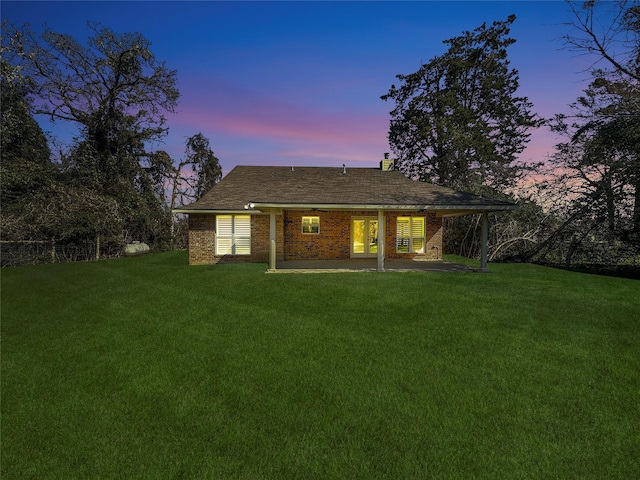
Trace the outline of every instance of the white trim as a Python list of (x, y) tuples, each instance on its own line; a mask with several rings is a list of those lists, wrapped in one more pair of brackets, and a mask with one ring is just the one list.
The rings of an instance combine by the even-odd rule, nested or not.
[(485, 212), (498, 211), (519, 210), (519, 205), (504, 205), (494, 206), (486, 205), (482, 206), (466, 205), (370, 205), (366, 204), (362, 205), (334, 204), (268, 204), (254, 203), (254, 209), (238, 210), (204, 209), (173, 209), (171, 213), (180, 214), (236, 214), (265, 215), (270, 213), (269, 209), (274, 209), (278, 210), (275, 214), (281, 214), (283, 209), (294, 210), (401, 210), (436, 211), (439, 217), (465, 215)]
[(385, 252), (384, 252), (386, 236), (386, 230), (385, 219), (383, 210), (378, 210), (378, 241), (377, 264), (377, 272), (384, 272), (384, 258)]
[(294, 204), (264, 203), (252, 202), (253, 210), (249, 209), (248, 212), (265, 209), (272, 208), (286, 209), (293, 210), (297, 209), (302, 210), (308, 209), (343, 210), (426, 210), (430, 211), (439, 210), (455, 211), (452, 215), (461, 214), (465, 214), (462, 212), (475, 213), (485, 211), (510, 210), (515, 210), (519, 209), (519, 205), (437, 205), (427, 204), (405, 205), (354, 204)]
[(231, 210), (209, 209), (173, 209), (171, 213), (178, 214), (213, 214), (217, 215), (219, 214), (223, 215), (227, 214), (242, 215), (265, 215), (270, 212), (265, 212), (253, 210)]
[(273, 211), (270, 215), (269, 245), (269, 271), (276, 272), (277, 243), (276, 224), (276, 216)]

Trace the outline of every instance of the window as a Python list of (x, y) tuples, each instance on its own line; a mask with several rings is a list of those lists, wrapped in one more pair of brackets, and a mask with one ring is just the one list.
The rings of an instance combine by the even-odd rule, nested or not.
[(319, 225), (320, 221), (319, 217), (315, 216), (314, 217), (308, 216), (302, 216), (302, 234), (319, 234)]
[(216, 255), (250, 255), (251, 251), (251, 217), (248, 215), (218, 215), (216, 218)]
[(424, 253), (425, 249), (425, 219), (422, 217), (398, 217), (397, 222), (397, 252), (402, 253)]

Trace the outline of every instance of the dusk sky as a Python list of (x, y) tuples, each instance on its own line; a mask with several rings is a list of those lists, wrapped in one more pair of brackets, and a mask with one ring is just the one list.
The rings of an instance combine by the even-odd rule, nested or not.
[[(397, 80), (395, 75), (415, 72), (422, 64), (447, 50), (442, 41), (496, 20), (505, 20), (512, 12), (518, 16), (510, 35), (518, 41), (509, 50), (510, 64), (520, 72), (521, 87), (518, 95), (528, 96), (539, 116), (548, 117), (565, 111), (587, 85), (589, 60), (564, 49), (560, 37), (569, 31), (563, 23), (571, 20), (564, 1), (442, 2), (178, 2), (174, 1), (102, 2), (59, 2), (1, 1), (1, 15), (16, 25), (27, 23), (38, 32), (46, 24), (56, 32), (67, 33), (84, 42), (90, 34), (87, 21), (99, 22), (119, 33), (138, 31), (151, 41), (153, 54), (177, 72), (181, 97), (176, 113), (168, 116), (169, 135), (161, 147), (177, 160), (183, 156), (185, 138), (201, 131), (208, 138), (225, 174), (236, 165), (295, 165), (376, 167), (385, 152), (391, 152), (387, 137), (392, 103), (380, 99)], [(543, 129), (534, 134), (522, 160), (540, 161), (553, 150), (554, 136)], [(51, 124), (48, 120), (38, 118), (44, 130), (59, 136), (71, 127)]]

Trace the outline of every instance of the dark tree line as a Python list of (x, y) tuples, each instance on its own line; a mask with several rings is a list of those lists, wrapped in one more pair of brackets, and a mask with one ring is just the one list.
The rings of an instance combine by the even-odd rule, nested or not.
[[(176, 242), (171, 208), (179, 201), (194, 200), (221, 177), (219, 162), (210, 147), (209, 140), (200, 133), (186, 140), (186, 159), (174, 161), (166, 152), (152, 148), (167, 135), (166, 114), (174, 111), (178, 101), (177, 72), (156, 59), (151, 50), (150, 42), (138, 33), (117, 34), (108, 28), (91, 25), (93, 33), (85, 45), (70, 36), (47, 30), (38, 37), (26, 27), (17, 28), (4, 22), (2, 36), (2, 159), (0, 165), (2, 176), (2, 235), (4, 240), (51, 239), (63, 243), (82, 244), (100, 238), (103, 252), (117, 254), (125, 243), (134, 240), (147, 242), (157, 249), (171, 248)], [(54, 122), (69, 122), (76, 125), (79, 133), (71, 145), (52, 154), (45, 135), (33, 115), (45, 115)]]
[(594, 61), (590, 70), (591, 81), (580, 97), (570, 105), (570, 115), (557, 115), (550, 127), (563, 137), (549, 163), (549, 168), (553, 173), (543, 186), (546, 195), (558, 198), (551, 209), (558, 219), (547, 237), (523, 254), (522, 259), (538, 259), (563, 263), (567, 266), (577, 263), (635, 264), (640, 254), (640, 1), (609, 1), (567, 2), (574, 19), (564, 40), (568, 49), (588, 56)]
[[(535, 170), (537, 194), (533, 198), (539, 205), (536, 216), (532, 217), (503, 242), (496, 240), (493, 246), (511, 245), (517, 247), (501, 251), (503, 258), (522, 261), (539, 261), (570, 266), (576, 264), (594, 264), (614, 266), (637, 266), (640, 253), (640, 109), (639, 73), (640, 69), (640, 7), (638, 2), (567, 2), (575, 20), (566, 26), (572, 32), (563, 39), (567, 48), (589, 56), (595, 62), (587, 73), (592, 77), (583, 94), (570, 104), (571, 114), (557, 115), (546, 124), (565, 139), (556, 146), (556, 152)], [(500, 227), (507, 223), (513, 227), (514, 222), (502, 222), (496, 217), (495, 237), (501, 237)], [(519, 201), (526, 200), (527, 209), (531, 210), (531, 198), (521, 196)], [(519, 212), (508, 217), (520, 216)]]

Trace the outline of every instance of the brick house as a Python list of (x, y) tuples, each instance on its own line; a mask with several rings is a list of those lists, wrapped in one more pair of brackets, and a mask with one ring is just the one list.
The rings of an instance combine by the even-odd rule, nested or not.
[(345, 260), (357, 258), (378, 258), (378, 270), (384, 270), (384, 259), (440, 259), (442, 254), (442, 218), (448, 216), (481, 213), (483, 220), (483, 251), (482, 268), (486, 269), (487, 212), (516, 209), (518, 205), (485, 198), (439, 186), (411, 180), (398, 171), (390, 170), (390, 161), (384, 160), (379, 168), (237, 166), (197, 201), (173, 211), (189, 215), (189, 265), (212, 264), (222, 261), (268, 262), (270, 270), (276, 270), (278, 262), (304, 259)]

